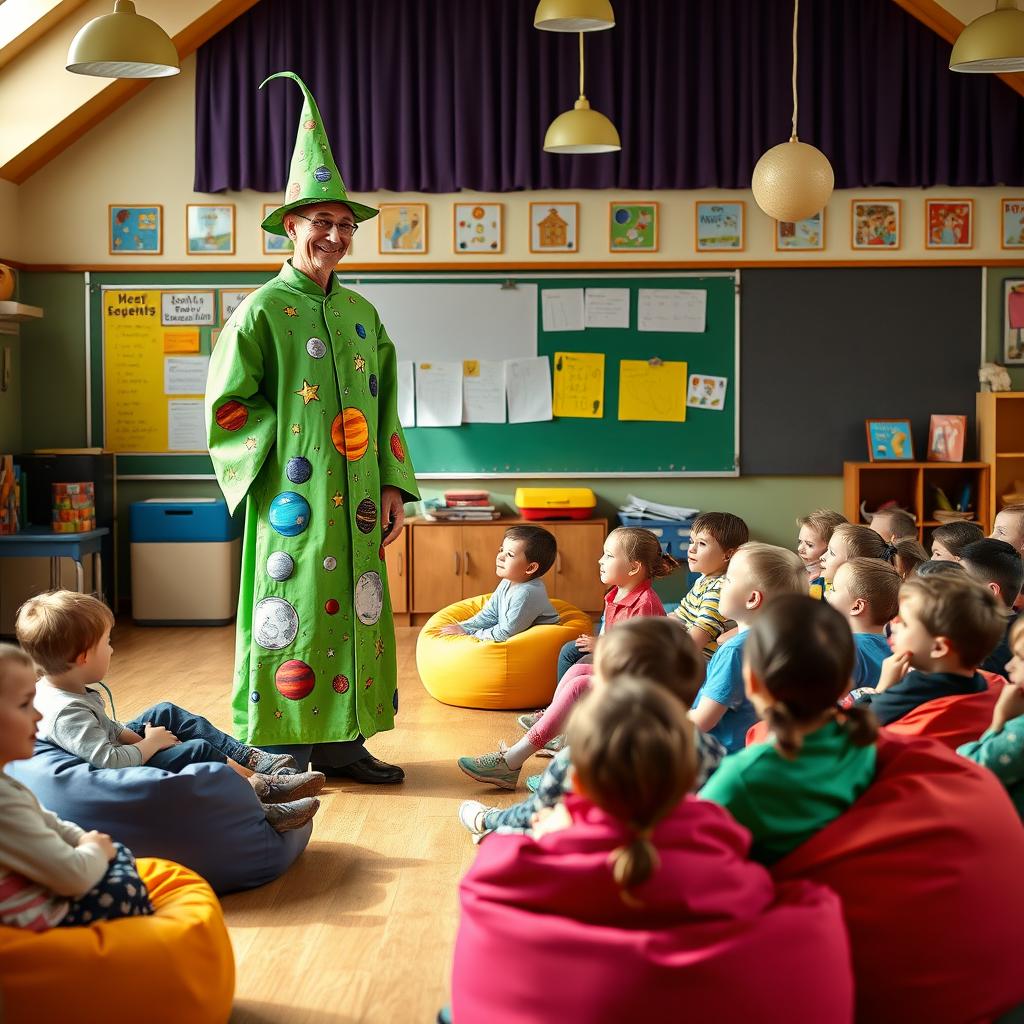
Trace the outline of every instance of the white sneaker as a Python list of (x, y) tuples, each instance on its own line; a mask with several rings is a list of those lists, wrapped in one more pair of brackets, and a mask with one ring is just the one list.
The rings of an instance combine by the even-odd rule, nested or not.
[(461, 803), (458, 814), (460, 822), (467, 830), (475, 835), (480, 835), (489, 831), (484, 824), (484, 814), (491, 808), (479, 801), (467, 800)]

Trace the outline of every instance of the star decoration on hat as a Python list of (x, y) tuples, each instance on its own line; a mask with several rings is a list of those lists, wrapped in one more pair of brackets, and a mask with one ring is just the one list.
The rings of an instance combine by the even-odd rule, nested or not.
[(319, 401), (318, 392), (319, 384), (312, 385), (307, 380), (303, 379), (303, 386), (294, 393), (302, 397), (305, 406), (312, 401)]
[(257, 439), (251, 436), (247, 437), (244, 443), (245, 448), (250, 452), (255, 450), (257, 446)]
[(343, 506), (344, 497), (340, 491), (336, 491), (336, 492), (332, 497), (333, 505), (335, 508), (339, 508)]
[(225, 475), (227, 480), (231, 481), (236, 480), (238, 475), (236, 470), (232, 467), (227, 470)]
[(385, 645), (382, 639), (378, 636), (374, 642), (375, 657), (379, 659), (383, 654), (385, 649)]
[(327, 648), (326, 653), (326, 657), (330, 659), (335, 657), (335, 648)]
[(301, 432), (301, 425), (297, 423), (293, 423), (291, 426), (291, 434), (298, 436)]
[(298, 316), (298, 311), (295, 307), (291, 306), (285, 306), (284, 309), (284, 313), (289, 317), (294, 317)]
[(359, 372), (364, 372), (366, 363), (365, 359), (360, 355), (355, 355), (354, 362), (355, 370)]

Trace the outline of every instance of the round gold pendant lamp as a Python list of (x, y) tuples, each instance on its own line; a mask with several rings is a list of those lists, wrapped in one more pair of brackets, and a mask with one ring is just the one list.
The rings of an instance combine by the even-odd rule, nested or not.
[(798, 109), (797, 82), (797, 35), (799, 0), (794, 0), (792, 89), (793, 97), (792, 135), (789, 141), (775, 146), (762, 155), (753, 170), (752, 187), (755, 200), (762, 211), (776, 220), (788, 222), (799, 221), (822, 210), (828, 202), (834, 187), (834, 173), (826, 156), (817, 148), (799, 141), (797, 133)]
[(535, 13), (534, 27), (541, 30), (565, 32), (583, 32), (605, 30), (615, 26), (614, 14), (609, 0), (540, 0)]
[(546, 152), (569, 154), (586, 154), (615, 152), (621, 149), (620, 139), (614, 124), (606, 116), (591, 108), (584, 91), (584, 49), (583, 32), (579, 36), (580, 76), (580, 94), (572, 109), (561, 114), (551, 123), (546, 132), (543, 147)]
[(967, 25), (956, 40), (951, 55), (949, 66), (952, 71), (974, 73), (991, 73), (1018, 72), (1024, 70), (1024, 12), (1019, 9), (1016, 0), (997, 0), (995, 10), (976, 19)]
[(66, 69), (73, 73), (106, 78), (155, 78), (175, 75), (180, 72), (179, 56), (171, 39), (157, 23), (136, 13), (135, 4), (129, 0), (115, 0), (113, 13), (96, 18), (89, 22), (76, 34), (69, 48)]

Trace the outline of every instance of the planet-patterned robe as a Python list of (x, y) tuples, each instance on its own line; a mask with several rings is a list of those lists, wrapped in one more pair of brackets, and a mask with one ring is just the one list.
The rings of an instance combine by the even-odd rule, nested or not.
[(244, 742), (259, 745), (323, 743), (350, 740), (393, 728), (396, 684), (396, 653), (379, 514), (381, 486), (396, 486), (408, 501), (419, 497), (397, 413), (397, 364), (394, 347), (370, 302), (334, 282), (328, 295), (287, 261), (278, 276), (245, 298), (225, 325), (211, 359), (206, 401), (210, 454), (230, 510), (247, 501), (238, 614), (233, 709), (234, 733)]

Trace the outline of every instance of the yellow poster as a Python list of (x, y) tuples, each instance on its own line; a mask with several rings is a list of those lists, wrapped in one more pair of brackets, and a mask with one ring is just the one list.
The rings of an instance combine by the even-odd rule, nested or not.
[(687, 362), (663, 362), (659, 360), (621, 360), (620, 367), (618, 419), (632, 421), (686, 422)]
[(553, 405), (552, 412), (555, 417), (592, 418), (602, 418), (604, 414), (604, 353), (576, 353), (556, 352), (554, 358)]

